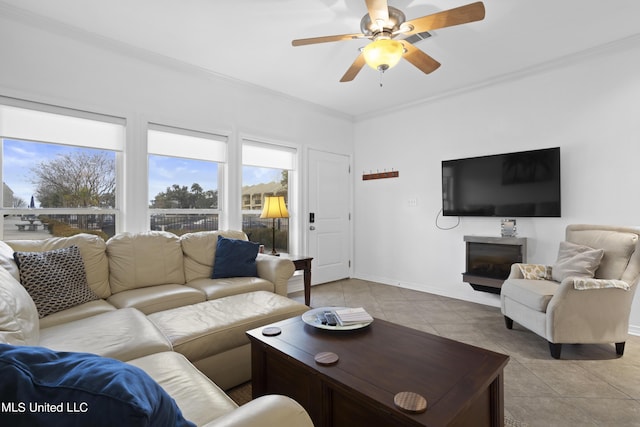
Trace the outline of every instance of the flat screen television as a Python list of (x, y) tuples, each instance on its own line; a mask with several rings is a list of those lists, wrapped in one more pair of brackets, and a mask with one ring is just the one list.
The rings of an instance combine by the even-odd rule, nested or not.
[(518, 152), (442, 161), (442, 198), (443, 216), (479, 216), (511, 218), (516, 217), (561, 217), (560, 170), (560, 147)]

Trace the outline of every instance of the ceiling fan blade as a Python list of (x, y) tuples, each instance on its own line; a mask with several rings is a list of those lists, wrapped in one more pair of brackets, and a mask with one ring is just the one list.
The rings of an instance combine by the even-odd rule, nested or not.
[(364, 54), (360, 53), (360, 54), (340, 80), (340, 82), (347, 82), (352, 81), (363, 67), (365, 64)]
[(300, 46), (314, 44), (347, 40), (366, 38), (365, 34), (359, 33), (350, 34), (327, 36), (317, 37), (293, 40), (292, 43), (293, 46)]
[(422, 71), (426, 74), (428, 74), (434, 71), (442, 65), (437, 61), (410, 43), (405, 40), (401, 41), (404, 46), (406, 50), (403, 57), (413, 65)]
[(485, 18), (485, 10), (483, 2), (477, 2), (471, 4), (425, 16), (404, 22), (406, 23), (402, 26), (411, 25), (413, 29), (403, 34), (410, 35), (417, 33), (458, 25), (481, 20)]
[(366, 0), (366, 3), (371, 22), (376, 23), (382, 20), (382, 23), (386, 23), (389, 18), (388, 11), (388, 7), (387, 0)]

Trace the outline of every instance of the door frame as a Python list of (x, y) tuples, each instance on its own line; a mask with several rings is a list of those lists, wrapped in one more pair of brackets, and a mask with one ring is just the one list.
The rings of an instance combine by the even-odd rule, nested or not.
[[(348, 207), (350, 214), (350, 219), (348, 225), (348, 234), (347, 238), (348, 246), (348, 254), (350, 262), (348, 266), (348, 277), (353, 277), (354, 265), (354, 196), (353, 198), (354, 188), (353, 157), (351, 153), (341, 153), (333, 151), (307, 147), (305, 154), (305, 171), (302, 175), (303, 183), (302, 188), (306, 190), (302, 198), (303, 208), (303, 215), (300, 219), (301, 229), (302, 244), (305, 254), (309, 254), (309, 229), (310, 195), (311, 191), (310, 186), (310, 165), (312, 157), (312, 152), (322, 153), (346, 157), (349, 169), (350, 178), (348, 188)], [(311, 280), (311, 286), (319, 283), (314, 280), (313, 270), (312, 269)]]

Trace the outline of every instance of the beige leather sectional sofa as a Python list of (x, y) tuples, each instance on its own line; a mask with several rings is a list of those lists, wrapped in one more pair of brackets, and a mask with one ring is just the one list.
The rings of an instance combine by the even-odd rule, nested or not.
[[(118, 234), (105, 243), (101, 238), (87, 234), (42, 240), (0, 242), (0, 342), (15, 345), (41, 346), (60, 351), (87, 352), (120, 360), (143, 369), (174, 399), (186, 418), (197, 425), (312, 426), (304, 409), (294, 401), (282, 396), (265, 396), (239, 407), (222, 391), (250, 380), (250, 347), (245, 331), (273, 322), (301, 314), (309, 308), (286, 297), (288, 279), (293, 275), (294, 267), (291, 261), (261, 254), (256, 259), (258, 277), (211, 278), (218, 237), (246, 240), (246, 235), (238, 231), (187, 233), (180, 237), (164, 232), (128, 233)], [(20, 283), (19, 269), (13, 259), (13, 252), (43, 252), (78, 246), (86, 275), (86, 282), (97, 298), (56, 312), (40, 318), (34, 300)]]

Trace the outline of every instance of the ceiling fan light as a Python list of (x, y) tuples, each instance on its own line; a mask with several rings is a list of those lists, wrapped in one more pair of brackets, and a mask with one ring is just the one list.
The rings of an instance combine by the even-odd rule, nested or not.
[(404, 47), (400, 42), (390, 39), (378, 39), (364, 47), (363, 52), (366, 64), (375, 70), (384, 71), (395, 66), (400, 60), (404, 52)]

